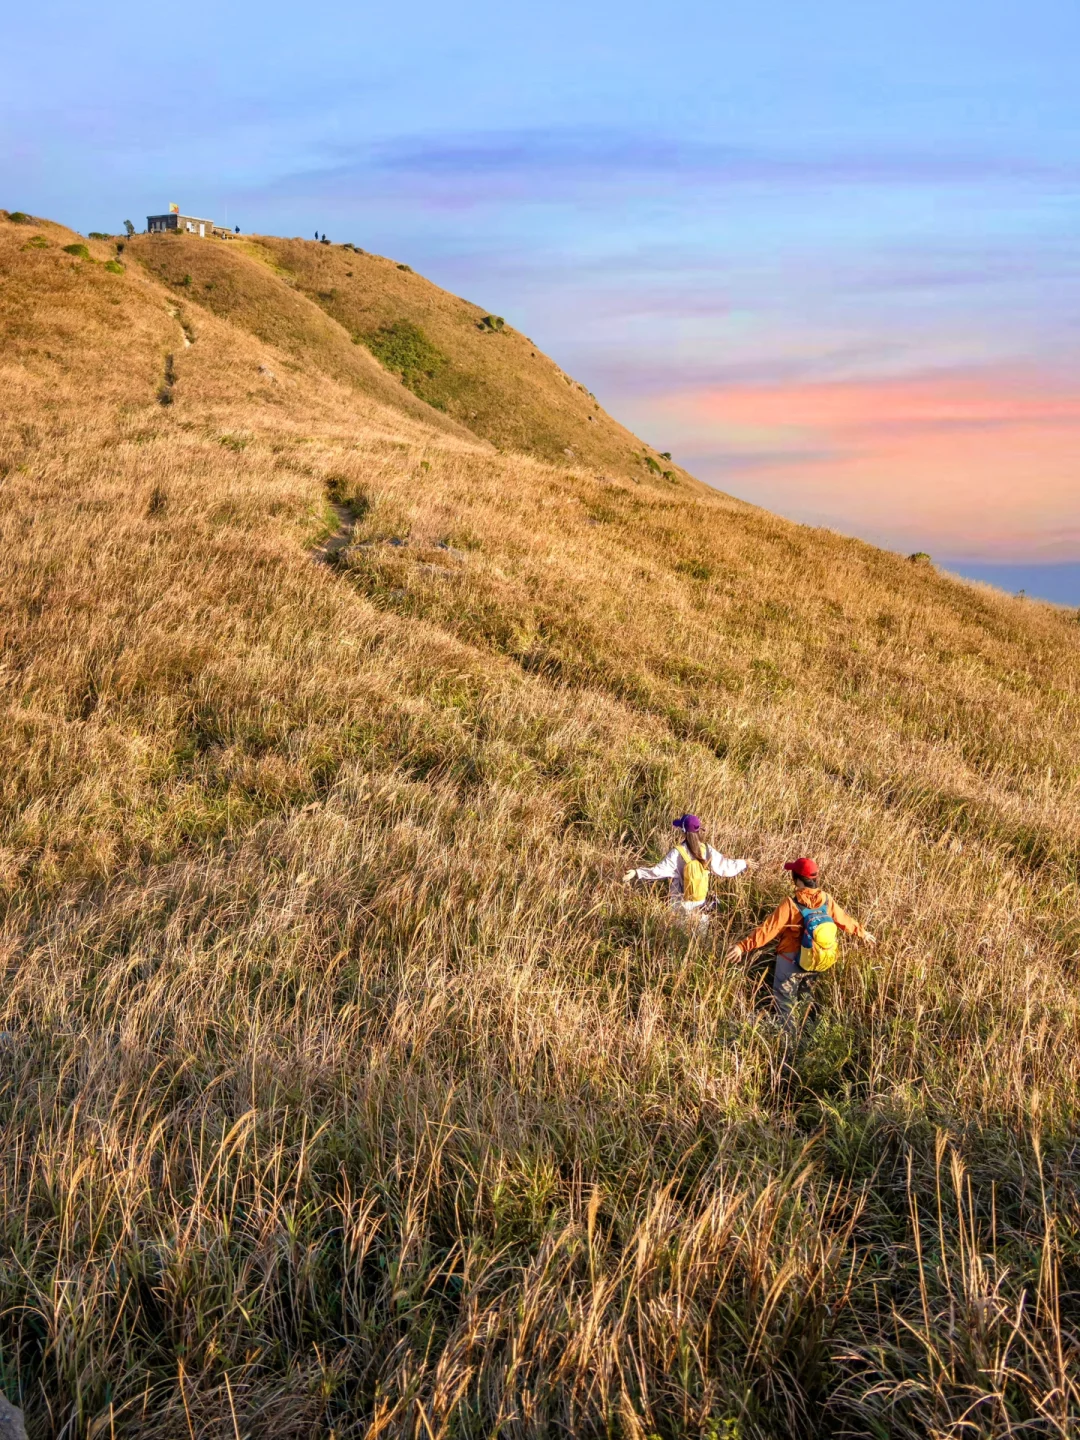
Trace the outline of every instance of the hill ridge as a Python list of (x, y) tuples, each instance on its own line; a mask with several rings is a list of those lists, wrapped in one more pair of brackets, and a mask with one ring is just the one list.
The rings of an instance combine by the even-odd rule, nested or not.
[(526, 451), (557, 463), (569, 460), (626, 475), (659, 477), (701, 493), (707, 488), (654, 452), (605, 413), (589, 392), (510, 325), (496, 331), (483, 328), (484, 309), (445, 291), (394, 261), (349, 247), (255, 235), (237, 241), (207, 242), (191, 236), (138, 236), (131, 251), (167, 284), (187, 279), (186, 292), (193, 299), (281, 346), (291, 333), (309, 360), (318, 355), (318, 339), (298, 317), (272, 313), (274, 291), (266, 286), (259, 294), (247, 261), (256, 262), (327, 318), (340, 338), (333, 358), (339, 374), (345, 368), (340, 354), (346, 337), (366, 359), (380, 332), (404, 325), (420, 333), (439, 372), (418, 370), (401, 385), (406, 396), (414, 391), (427, 408), (502, 448)]

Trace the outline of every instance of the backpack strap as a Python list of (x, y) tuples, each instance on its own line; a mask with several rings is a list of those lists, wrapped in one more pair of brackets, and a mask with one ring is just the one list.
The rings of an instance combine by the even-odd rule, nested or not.
[(692, 861), (703, 864), (708, 868), (710, 867), (710, 847), (707, 845), (703, 845), (704, 853), (703, 857), (699, 862), (687, 845), (677, 845), (675, 848), (686, 864)]

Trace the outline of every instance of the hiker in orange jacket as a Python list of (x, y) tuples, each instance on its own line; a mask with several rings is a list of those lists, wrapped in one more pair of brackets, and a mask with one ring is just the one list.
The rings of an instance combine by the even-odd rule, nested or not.
[(630, 869), (622, 876), (623, 882), (669, 880), (669, 903), (680, 917), (703, 930), (708, 924), (706, 909), (710, 875), (722, 878), (732, 878), (753, 867), (754, 860), (728, 858), (701, 838), (701, 821), (696, 815), (685, 814), (672, 822), (676, 835), (676, 843), (664, 858), (655, 866)]
[(764, 922), (729, 951), (726, 957), (731, 964), (778, 938), (773, 985), (774, 999), (784, 1030), (791, 1029), (793, 1008), (801, 992), (809, 993), (819, 976), (832, 967), (837, 957), (837, 931), (841, 931), (873, 947), (877, 940), (861, 924), (843, 910), (830, 895), (818, 888), (819, 868), (813, 858), (804, 857), (785, 863), (784, 869), (792, 874), (795, 894), (782, 902)]

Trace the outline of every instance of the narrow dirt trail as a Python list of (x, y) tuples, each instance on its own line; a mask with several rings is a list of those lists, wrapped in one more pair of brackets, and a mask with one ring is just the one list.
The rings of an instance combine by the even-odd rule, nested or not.
[(339, 529), (321, 542), (312, 550), (312, 558), (317, 563), (332, 565), (336, 564), (338, 555), (350, 544), (357, 517), (356, 513), (350, 506), (331, 502), (331, 506), (339, 521)]

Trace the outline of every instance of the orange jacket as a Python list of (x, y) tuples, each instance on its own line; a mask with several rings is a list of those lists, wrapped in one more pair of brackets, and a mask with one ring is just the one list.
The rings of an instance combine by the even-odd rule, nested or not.
[(786, 898), (761, 925), (739, 943), (738, 949), (745, 955), (763, 947), (779, 936), (777, 953), (790, 954), (799, 951), (803, 930), (803, 920), (796, 901), (807, 908), (816, 908), (825, 904), (831, 917), (841, 931), (857, 938), (865, 933), (863, 927), (840, 907), (832, 898), (820, 889), (804, 887), (795, 891), (794, 897)]

